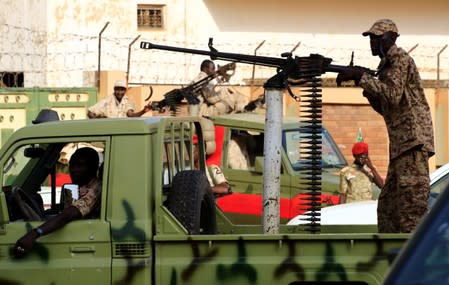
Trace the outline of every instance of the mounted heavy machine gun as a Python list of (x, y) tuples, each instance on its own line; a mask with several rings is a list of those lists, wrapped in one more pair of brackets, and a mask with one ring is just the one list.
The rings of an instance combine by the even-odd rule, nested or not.
[[(304, 57), (292, 56), (291, 52), (281, 54), (281, 58), (220, 52), (213, 47), (213, 40), (209, 39), (209, 51), (154, 44), (150, 42), (142, 41), (140, 45), (141, 49), (154, 49), (210, 56), (213, 61), (217, 59), (277, 68), (276, 74), (265, 82), (266, 120), (264, 142), (264, 175), (263, 179), (264, 189), (263, 201), (264, 233), (279, 233), (279, 215), (280, 159), (282, 135), (280, 125), (282, 118), (282, 106), (283, 90), (287, 89), (290, 95), (301, 104), (301, 111), (304, 124), (299, 128), (302, 138), (300, 146), (298, 137), (299, 158), (306, 163), (301, 164), (300, 170), (303, 175), (300, 184), (307, 197), (303, 199), (303, 209), (309, 217), (309, 222), (305, 227), (306, 231), (315, 232), (320, 231), (321, 186), (322, 159), (321, 155), (322, 127), (321, 75), (327, 72), (341, 72), (352, 68), (363, 69), (370, 74), (375, 74), (375, 72), (366, 68), (353, 66), (353, 54), (349, 66), (335, 65), (331, 64), (332, 59), (318, 54), (313, 54)], [(290, 87), (292, 85), (301, 87), (301, 97), (293, 93)]]
[[(211, 60), (223, 60), (242, 63), (253, 64), (261, 66), (273, 67), (277, 69), (277, 75), (271, 78), (266, 82), (265, 86), (271, 86), (287, 88), (291, 94), (290, 85), (302, 85), (303, 79), (308, 78), (312, 75), (320, 75), (329, 72), (334, 72), (338, 73), (348, 69), (353, 68), (353, 58), (352, 56), (350, 66), (336, 65), (331, 64), (332, 59), (318, 54), (311, 54), (305, 57), (292, 56), (291, 52), (282, 53), (281, 58), (264, 56), (248, 55), (243, 54), (219, 52), (213, 46), (212, 39), (209, 39), (209, 51), (154, 44), (150, 42), (142, 41), (140, 45), (141, 49), (154, 49), (210, 56)], [(375, 71), (358, 66), (355, 68), (363, 68), (368, 73), (374, 75)], [(280, 87), (278, 83), (282, 84)], [(278, 82), (275, 80), (281, 80)]]
[(151, 103), (152, 110), (157, 110), (161, 113), (165, 112), (165, 107), (169, 108), (170, 112), (175, 113), (180, 104), (183, 99), (185, 99), (189, 105), (194, 105), (199, 104), (200, 100), (198, 97), (201, 93), (201, 91), (206, 84), (219, 77), (221, 82), (225, 82), (229, 81), (230, 77), (235, 73), (236, 63), (232, 62), (225, 65), (218, 67), (216, 72), (186, 86), (181, 88), (171, 90), (165, 94), (163, 100)]

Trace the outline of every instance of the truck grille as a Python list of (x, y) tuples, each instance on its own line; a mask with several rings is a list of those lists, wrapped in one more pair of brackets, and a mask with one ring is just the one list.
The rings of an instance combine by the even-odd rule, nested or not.
[(150, 244), (146, 243), (116, 243), (114, 247), (114, 256), (119, 257), (144, 256), (150, 256), (151, 251)]

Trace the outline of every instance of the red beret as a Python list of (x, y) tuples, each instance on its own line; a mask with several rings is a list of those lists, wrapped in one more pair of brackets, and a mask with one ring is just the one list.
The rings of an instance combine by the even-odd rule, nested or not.
[(367, 144), (363, 142), (359, 142), (355, 143), (352, 149), (353, 156), (354, 155), (356, 155), (368, 153), (368, 144)]

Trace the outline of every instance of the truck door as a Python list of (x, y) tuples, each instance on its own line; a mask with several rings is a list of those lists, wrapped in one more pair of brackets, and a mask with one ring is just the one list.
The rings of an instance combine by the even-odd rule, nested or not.
[[(105, 220), (107, 187), (107, 183), (103, 182), (101, 212), (98, 216), (72, 221), (61, 229), (39, 238), (31, 252), (21, 259), (14, 259), (12, 249), (16, 241), (26, 233), (59, 213), (62, 206), (59, 202), (61, 183), (68, 182), (64, 162), (67, 162), (75, 149), (81, 147), (92, 147), (97, 150), (103, 163), (103, 169), (107, 170), (109, 155), (109, 142), (108, 138), (89, 139), (89, 140), (67, 141), (49, 142), (41, 141), (25, 142), (15, 145), (0, 158), (0, 167), (3, 171), (0, 179), (8, 210), (9, 222), (0, 225), (0, 283), (19, 284), (105, 284), (111, 283), (111, 248), (109, 223)], [(37, 221), (24, 214), (13, 197), (18, 189), (25, 204), (36, 210), (43, 221)], [(107, 182), (107, 172), (98, 174)]]

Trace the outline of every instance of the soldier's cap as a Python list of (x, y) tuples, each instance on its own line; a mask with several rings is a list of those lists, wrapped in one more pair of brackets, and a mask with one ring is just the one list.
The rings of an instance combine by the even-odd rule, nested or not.
[(34, 124), (38, 124), (53, 121), (59, 121), (59, 117), (57, 112), (53, 110), (49, 109), (42, 109), (37, 116), (35, 120), (32, 120), (33, 125)]
[(127, 87), (124, 81), (122, 80), (116, 80), (114, 84), (114, 88), (118, 87), (119, 88), (124, 88), (126, 89)]
[(358, 142), (356, 143), (355, 143), (352, 149), (352, 151), (353, 155), (357, 155), (364, 154), (368, 153), (368, 144), (367, 144), (363, 142)]
[(371, 34), (379, 36), (384, 34), (384, 33), (389, 31), (394, 32), (399, 35), (397, 27), (395, 23), (390, 19), (381, 19), (376, 21), (368, 31), (362, 33), (363, 36), (367, 36)]

